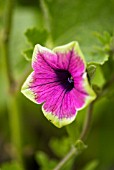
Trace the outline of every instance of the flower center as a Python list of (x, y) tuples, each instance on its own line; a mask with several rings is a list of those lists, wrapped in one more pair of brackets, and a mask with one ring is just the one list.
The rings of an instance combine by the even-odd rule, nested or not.
[(57, 74), (57, 79), (61, 84), (62, 88), (63, 87), (68, 91), (72, 90), (74, 86), (74, 81), (71, 75), (68, 70), (58, 69), (56, 71), (55, 69), (56, 76)]

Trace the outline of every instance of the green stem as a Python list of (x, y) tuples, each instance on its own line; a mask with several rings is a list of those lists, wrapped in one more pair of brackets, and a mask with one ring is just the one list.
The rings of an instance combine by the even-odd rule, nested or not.
[[(93, 102), (89, 105), (88, 109), (84, 123), (82, 131), (80, 137), (81, 140), (85, 141), (87, 137), (87, 133), (88, 134), (91, 122), (92, 116), (93, 111), (94, 103), (100, 99), (104, 94), (105, 93), (107, 93), (110, 86), (112, 86), (114, 83), (114, 74), (111, 79), (107, 82), (106, 83), (103, 87), (102, 91), (101, 92)], [(68, 153), (59, 163), (55, 168), (54, 170), (59, 170), (74, 156), (78, 156), (78, 153), (79, 155), (77, 148), (76, 150), (75, 145)]]
[(78, 152), (76, 148), (74, 147), (72, 147), (70, 151), (60, 162), (54, 169), (55, 170), (60, 170), (69, 160), (70, 159), (75, 155), (75, 156), (78, 155)]
[(41, 7), (44, 17), (44, 25), (46, 29), (49, 34), (48, 39), (46, 43), (46, 46), (49, 48), (53, 48), (54, 45), (52, 35), (51, 21), (51, 17), (49, 11), (49, 10), (45, 1), (46, 0), (40, 0), (40, 3)]
[(6, 7), (4, 15), (4, 27), (2, 37), (2, 43), (3, 41), (2, 46), (3, 52), (4, 68), (6, 75), (9, 88), (9, 90), (10, 90), (14, 89), (15, 83), (15, 81), (13, 77), (11, 64), (9, 52), (9, 46), (10, 36), (11, 30), (12, 20), (14, 5), (14, 0), (7, 0)]
[(7, 98), (6, 102), (8, 110), (9, 116), (9, 121), (11, 133), (11, 139), (12, 149), (14, 150), (11, 150), (14, 158), (19, 162), (21, 163), (22, 168), (23, 170), (22, 155), (21, 139), (20, 126), (20, 120), (19, 115), (20, 115), (17, 102), (16, 91), (16, 83), (14, 78), (13, 75), (12, 67), (10, 58), (9, 49), (10, 37), (11, 33), (12, 19), (14, 6), (15, 0), (7, 0), (5, 13), (4, 14), (4, 29), (2, 35), (1, 47), (2, 51), (3, 69), (4, 69), (3, 71), (5, 79), (5, 84), (7, 84), (7, 93), (6, 91)]
[(20, 118), (19, 107), (17, 101), (17, 96), (15, 95), (9, 95), (7, 104), (9, 115), (9, 121), (10, 125), (11, 137), (12, 146), (11, 150), (13, 159), (16, 159), (21, 165), (23, 168), (22, 152), (21, 138), (20, 129)]
[(80, 137), (80, 139), (84, 141), (87, 137), (87, 133), (88, 134), (91, 122), (92, 116), (93, 111), (94, 101), (89, 105), (87, 114), (86, 115), (83, 127)]
[[(85, 121), (84, 124), (80, 138), (81, 140), (85, 140), (85, 138), (88, 132), (90, 123), (91, 122), (93, 107), (93, 101), (89, 106), (88, 111), (86, 115)], [(74, 156), (76, 156), (80, 154), (80, 152), (75, 148), (77, 147), (73, 146), (66, 156), (62, 159), (54, 169), (54, 170), (58, 170), (62, 169), (63, 166)]]

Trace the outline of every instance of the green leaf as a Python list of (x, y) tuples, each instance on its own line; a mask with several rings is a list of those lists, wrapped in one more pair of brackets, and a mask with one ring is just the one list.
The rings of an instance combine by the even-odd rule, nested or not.
[(103, 52), (96, 53), (98, 52), (94, 52), (92, 53), (90, 58), (88, 57), (87, 63), (90, 64), (94, 64), (103, 65), (107, 60), (108, 62), (109, 56), (108, 54), (104, 54)]
[(98, 33), (100, 32), (95, 32), (94, 34), (102, 44), (102, 45), (109, 44), (111, 39), (111, 35), (108, 33), (110, 32), (104, 31), (103, 34)]
[(17, 163), (16, 162), (12, 162), (10, 163), (6, 163), (2, 165), (1, 170), (22, 170), (21, 166)]
[(25, 35), (27, 39), (31, 44), (33, 47), (37, 44), (39, 44), (44, 45), (46, 42), (48, 35), (47, 31), (45, 30), (40, 30), (36, 28), (31, 28), (30, 30), (30, 28), (26, 30)]
[(97, 85), (93, 84), (92, 87), (96, 94), (99, 95), (101, 93), (102, 89), (103, 88), (101, 88)]
[(95, 87), (97, 88), (98, 87), (98, 92), (100, 89), (99, 88), (102, 88), (103, 84), (104, 86), (105, 81), (106, 81), (104, 77), (103, 72), (100, 66), (97, 66), (95, 75), (92, 81), (92, 84), (97, 86)]
[(23, 50), (23, 54), (25, 58), (27, 61), (31, 61), (33, 52), (33, 49), (31, 48), (29, 49), (28, 49), (24, 51)]
[(52, 150), (58, 157), (62, 157), (66, 155), (70, 149), (71, 145), (71, 143), (68, 137), (64, 137), (60, 139), (56, 138), (52, 138), (50, 141), (49, 145)]
[[(99, 0), (93, 1), (89, 0), (85, 1), (81, 0), (75, 1), (71, 1), (69, 4), (69, 0), (58, 0), (53, 2), (52, 0), (45, 0), (49, 9), (50, 14), (51, 16), (51, 20), (52, 34), (55, 45), (59, 45), (67, 43), (71, 41), (77, 40), (81, 46), (83, 52), (86, 58), (89, 51), (89, 55), (90, 54), (92, 47), (96, 44), (96, 40), (92, 33), (96, 31), (99, 32), (103, 32), (105, 27), (105, 30), (111, 30), (114, 28), (114, 24), (113, 20), (114, 16), (114, 12), (113, 8), (114, 4), (112, 0), (109, 4), (106, 0)], [(91, 58), (91, 55), (88, 57)], [(59, 8), (59, 13), (58, 11)]]
[(87, 67), (87, 71), (90, 82), (94, 77), (96, 69), (96, 66), (94, 65), (90, 65)]
[(54, 168), (57, 164), (57, 161), (53, 159), (50, 160), (47, 154), (41, 151), (39, 151), (38, 153), (37, 151), (36, 158), (36, 159), (38, 163), (41, 167), (41, 170), (50, 170)]
[(107, 88), (106, 95), (104, 92), (104, 94), (107, 98), (109, 101), (113, 99), (114, 97), (114, 84), (112, 82), (112, 85), (108, 86)]
[(92, 160), (94, 161), (89, 162), (84, 168), (83, 170), (95, 170), (97, 167), (99, 163), (97, 160)]
[(90, 59), (92, 60), (87, 62), (92, 63), (93, 63), (102, 65), (111, 58), (108, 57), (112, 57), (114, 52), (113, 53), (114, 49), (113, 51), (113, 44), (112, 46), (113, 42), (113, 38), (112, 35), (109, 34), (109, 32), (105, 32), (107, 31), (103, 32), (103, 34), (101, 34), (97, 32), (95, 34), (99, 41), (98, 45), (94, 46), (94, 51), (93, 51)]
[[(49, 159), (48, 155), (45, 153), (41, 151), (39, 152), (37, 152), (36, 156), (36, 160), (38, 163), (39, 166), (40, 164), (40, 170), (53, 170), (56, 166), (58, 162), (57, 160), (53, 159)], [(65, 170), (70, 170), (72, 167), (74, 160), (74, 158), (73, 158), (69, 160), (62, 169)]]

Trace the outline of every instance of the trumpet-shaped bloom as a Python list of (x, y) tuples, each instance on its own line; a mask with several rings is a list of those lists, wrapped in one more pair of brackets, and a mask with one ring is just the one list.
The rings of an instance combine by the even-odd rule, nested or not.
[(45, 48), (38, 44), (35, 47), (33, 54), (32, 61), (32, 65), (33, 71), (29, 76), (25, 82), (22, 87), (22, 93), (28, 98), (34, 102), (38, 104), (43, 104), (42, 109), (43, 112), (47, 119), (51, 121), (55, 126), (60, 127), (61, 127), (70, 123), (74, 120), (77, 114), (77, 111), (83, 108), (93, 100), (95, 99), (95, 94), (88, 82), (86, 70), (86, 65), (83, 54), (82, 53), (77, 42), (71, 42), (71, 43), (61, 46), (57, 47), (52, 50)]

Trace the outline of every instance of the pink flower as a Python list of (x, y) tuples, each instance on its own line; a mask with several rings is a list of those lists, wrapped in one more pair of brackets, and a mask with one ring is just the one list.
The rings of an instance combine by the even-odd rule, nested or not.
[(28, 98), (34, 102), (38, 104), (39, 104), (43, 103), (42, 110), (47, 119), (51, 121), (55, 126), (60, 127), (61, 127), (70, 123), (74, 120), (77, 114), (77, 111), (83, 108), (93, 100), (94, 100), (96, 96), (94, 92), (90, 86), (88, 82), (86, 70), (86, 65), (83, 54), (82, 53), (77, 42), (71, 42), (71, 43), (61, 46), (57, 47), (52, 50), (50, 50), (38, 44), (35, 47), (33, 54), (32, 61), (32, 65), (33, 71), (29, 76), (25, 82), (22, 87), (22, 93)]

